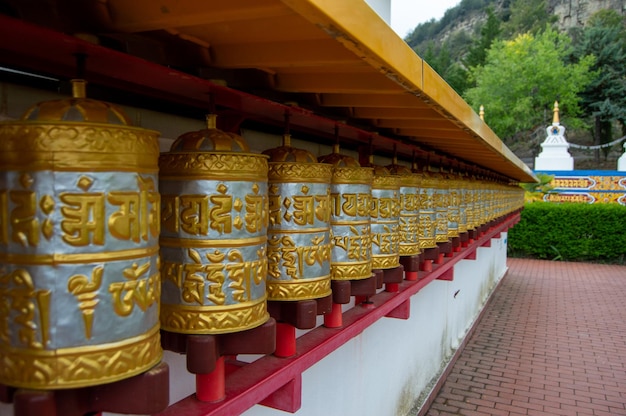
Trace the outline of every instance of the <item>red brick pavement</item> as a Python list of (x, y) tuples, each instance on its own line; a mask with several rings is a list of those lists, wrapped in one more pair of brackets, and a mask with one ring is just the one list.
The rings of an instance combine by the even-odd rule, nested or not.
[(508, 259), (509, 271), (494, 294), (479, 324), (453, 368), (426, 415), (626, 415), (626, 267), (622, 266), (515, 259)]

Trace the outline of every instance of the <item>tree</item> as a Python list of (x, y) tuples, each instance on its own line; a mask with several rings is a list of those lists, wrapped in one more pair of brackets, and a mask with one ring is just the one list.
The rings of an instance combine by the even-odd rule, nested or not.
[(546, 0), (513, 0), (510, 5), (509, 12), (510, 16), (508, 21), (503, 26), (503, 32), (505, 37), (510, 38), (523, 33), (530, 33), (535, 35), (543, 31), (546, 26), (556, 22), (557, 17), (549, 13)]
[[(576, 60), (593, 53), (596, 59), (592, 69), (599, 75), (582, 91), (582, 108), (593, 120), (592, 134), (596, 145), (610, 142), (613, 138), (613, 125), (616, 121), (621, 123), (623, 130), (626, 123), (626, 68), (624, 64), (626, 60), (626, 31), (622, 17), (613, 10), (601, 10), (591, 17), (578, 40), (574, 54)], [(599, 152), (595, 151), (596, 162), (599, 160)], [(609, 149), (605, 150), (605, 159)]]
[(501, 32), (501, 22), (494, 12), (492, 7), (488, 7), (486, 11), (487, 15), (487, 19), (483, 26), (480, 29), (480, 35), (468, 52), (463, 60), (464, 64), (467, 68), (475, 67), (484, 64), (487, 56), (487, 52), (490, 48), (492, 44), (499, 36)]
[(583, 123), (577, 117), (580, 112), (578, 93), (586, 87), (594, 75), (589, 70), (595, 59), (591, 56), (582, 57), (576, 62), (565, 63), (566, 57), (570, 56), (572, 50), (570, 38), (547, 27), (546, 30), (536, 36), (529, 34), (520, 35), (512, 41), (495, 41), (488, 52), (485, 65), (472, 68), (471, 73), (476, 82), (476, 87), (468, 89), (464, 97), (475, 109), (484, 104), (488, 114), (487, 122), (496, 133), (505, 140), (520, 131), (532, 131), (534, 127), (546, 123), (545, 110), (550, 114), (554, 102), (557, 98), (563, 115), (568, 116), (568, 124), (572, 127), (578, 127)]

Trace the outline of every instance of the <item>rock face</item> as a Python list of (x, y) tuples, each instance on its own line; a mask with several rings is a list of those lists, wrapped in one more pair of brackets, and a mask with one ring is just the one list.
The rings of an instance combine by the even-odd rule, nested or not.
[[(578, 27), (583, 27), (589, 18), (595, 13), (600, 10), (607, 9), (612, 9), (626, 17), (626, 0), (547, 0), (549, 13), (556, 15), (558, 18), (556, 24), (559, 30), (565, 31), (571, 28)], [(442, 42), (453, 35), (459, 32), (474, 33), (477, 27), (484, 23), (486, 19), (486, 13), (483, 11), (476, 11), (470, 13), (462, 19), (458, 19), (454, 21), (442, 32), (436, 36), (438, 42)], [(497, 12), (502, 11), (509, 4), (511, 0), (495, 0), (492, 5)]]
[(596, 12), (603, 9), (613, 9), (623, 16), (626, 15), (626, 3), (622, 0), (549, 0), (548, 2), (550, 11), (559, 17), (558, 24), (559, 29), (564, 30), (575, 27), (582, 27), (591, 16)]

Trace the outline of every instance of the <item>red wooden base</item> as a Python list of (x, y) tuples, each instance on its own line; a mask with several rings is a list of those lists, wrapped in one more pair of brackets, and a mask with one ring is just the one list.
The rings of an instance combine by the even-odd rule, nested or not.
[(421, 256), (422, 261), (425, 260), (433, 260), (433, 261), (437, 259), (439, 255), (439, 246), (434, 246), (436, 247), (425, 248)]
[(332, 294), (323, 298), (297, 301), (268, 301), (268, 310), (271, 316), (277, 321), (289, 324), (299, 329), (311, 329), (315, 327), (317, 323), (317, 316), (326, 314), (330, 312), (332, 307)]
[(276, 349), (274, 353), (275, 356), (284, 358), (294, 356), (296, 353), (296, 334), (295, 329), (296, 329), (293, 325), (286, 323), (280, 322), (277, 323), (276, 340)]
[(4, 392), (11, 391), (11, 396), (9, 401), (14, 403), (13, 416), (81, 416), (91, 413), (108, 412), (132, 414), (152, 414), (162, 411), (167, 408), (169, 400), (169, 366), (165, 363), (161, 363), (144, 373), (121, 381), (95, 386), (82, 388), (46, 391), (22, 389), (3, 388)]
[(225, 399), (225, 370), (224, 357), (219, 357), (215, 363), (215, 367), (214, 370), (208, 373), (200, 374), (196, 374), (196, 398), (201, 401), (206, 402), (216, 402)]
[(420, 267), (421, 255), (416, 255), (412, 256), (400, 256), (400, 262), (404, 269), (404, 278), (410, 281), (414, 281), (418, 279), (418, 272)]
[(341, 304), (333, 303), (331, 312), (324, 315), (324, 325), (328, 328), (340, 328), (342, 325), (342, 309)]

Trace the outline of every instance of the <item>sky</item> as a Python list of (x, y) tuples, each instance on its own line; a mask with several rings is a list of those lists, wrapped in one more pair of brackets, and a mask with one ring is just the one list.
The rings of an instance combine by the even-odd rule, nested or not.
[(418, 24), (428, 21), (432, 18), (436, 20), (440, 19), (444, 14), (446, 10), (460, 3), (461, 0), (391, 0), (391, 28), (402, 38), (409, 34)]

